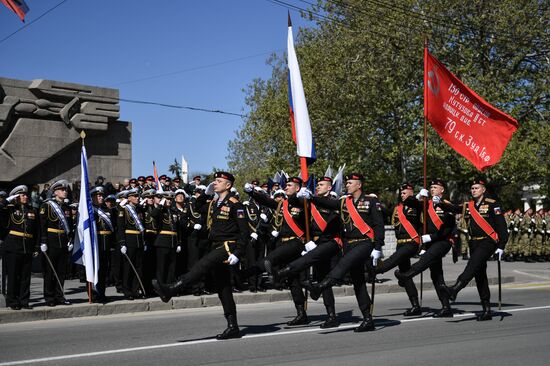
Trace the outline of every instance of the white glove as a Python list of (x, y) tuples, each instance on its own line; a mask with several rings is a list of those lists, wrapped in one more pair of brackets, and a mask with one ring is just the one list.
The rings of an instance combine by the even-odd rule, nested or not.
[(127, 248), (126, 246), (122, 246), (120, 249), (120, 250), (122, 254), (126, 254), (127, 252)]
[(201, 230), (202, 226), (201, 224), (196, 224), (193, 226), (194, 230)]
[(260, 217), (266, 224), (268, 221), (268, 217), (265, 213), (261, 213), (260, 216)]
[(206, 195), (213, 195), (215, 193), (214, 190), (214, 184), (213, 182), (209, 184), (206, 189), (205, 192)]
[(499, 248), (495, 251), (495, 256), (496, 254), (499, 261), (503, 259), (502, 258), (504, 254), (504, 250)]
[(427, 189), (423, 188), (421, 189), (420, 190), (419, 195), (422, 197), (429, 197), (429, 193)]
[(182, 249), (181, 250), (181, 246), (177, 246), (176, 251), (176, 253), (180, 253)]
[(378, 262), (378, 259), (381, 257), (382, 253), (381, 251), (374, 249), (371, 253), (372, 263), (374, 267), (376, 267)]
[(143, 206), (146, 202), (146, 198), (142, 198), (142, 200), (141, 198), (139, 204)]
[(245, 183), (244, 187), (244, 191), (247, 193), (251, 193), (253, 191), (254, 187), (255, 186), (250, 183)]
[(432, 241), (431, 236), (428, 234), (424, 235), (422, 235), (422, 243), (428, 243)]
[(514, 232), (518, 232), (519, 231), (518, 228), (514, 228), (513, 230)]
[(259, 239), (258, 238), (258, 234), (254, 232), (250, 234), (250, 237), (255, 240)]
[(533, 231), (530, 229), (528, 229), (528, 233), (531, 233)]
[(146, 244), (144, 247), (144, 251), (145, 253), (148, 249), (148, 247)]
[(441, 202), (441, 198), (439, 196), (436, 196), (432, 197), (432, 202), (435, 204), (437, 204)]
[(307, 200), (311, 199), (312, 195), (312, 192), (305, 187), (302, 187), (297, 194), (296, 198), (303, 198)]
[(13, 195), (7, 198), (6, 200), (9, 204), (10, 203), (18, 197), (19, 197), (19, 194), (15, 194), (17, 195)]
[(127, 204), (128, 200), (125, 198), (126, 199), (122, 199), (119, 203), (120, 206), (123, 207)]
[(276, 238), (277, 236), (278, 238), (279, 232), (275, 230), (271, 232), (271, 235)]
[(310, 241), (305, 244), (305, 248), (306, 252), (309, 252), (317, 247), (317, 245), (312, 241)]
[(72, 252), (72, 251), (74, 247), (75, 246), (71, 243), (68, 243), (67, 250), (68, 248), (68, 252)]
[(160, 206), (164, 206), (166, 201), (165, 197), (164, 199), (163, 197), (159, 203)]
[(230, 254), (228, 258), (228, 262), (230, 266), (235, 265), (239, 262), (239, 258), (234, 255), (235, 254)]
[(550, 230), (546, 230), (546, 233), (549, 234), (550, 234)]
[(301, 256), (303, 256), (307, 254), (309, 252), (305, 251), (302, 251), (301, 254)]
[(46, 252), (48, 249), (48, 248), (47, 244), (42, 244), (40, 245), (40, 249), (42, 252)]
[(421, 256), (426, 253), (426, 250), (422, 249), (419, 254), (419, 256)]

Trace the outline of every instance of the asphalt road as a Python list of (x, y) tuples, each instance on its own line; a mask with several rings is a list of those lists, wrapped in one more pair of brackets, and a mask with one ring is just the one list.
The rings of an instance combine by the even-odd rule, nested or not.
[[(410, 305), (404, 293), (377, 295), (375, 309), (376, 331), (358, 334), (352, 331), (360, 319), (354, 296), (337, 298), (337, 308), (342, 324), (338, 329), (322, 330), (317, 326), (325, 319), (322, 303), (310, 303), (309, 310), (311, 325), (301, 327), (288, 327), (284, 324), (295, 314), (292, 304), (287, 302), (243, 305), (238, 306), (239, 322), (245, 336), (241, 340), (217, 341), (212, 337), (226, 327), (220, 307), (73, 319), (65, 319), (0, 325), (0, 364), (91, 365), (105, 364), (122, 365), (373, 365), (530, 365), (548, 365), (550, 357), (550, 281), (523, 285), (513, 284), (504, 287), (502, 312), (497, 312), (492, 321), (478, 323), (471, 312), (480, 310), (476, 288), (468, 288), (462, 291), (454, 307), (458, 313), (451, 319), (433, 319), (429, 315), (406, 319), (400, 314)], [(423, 305), (426, 310), (437, 309), (439, 304), (433, 291), (425, 292)], [(493, 304), (497, 298), (497, 288), (492, 286)]]

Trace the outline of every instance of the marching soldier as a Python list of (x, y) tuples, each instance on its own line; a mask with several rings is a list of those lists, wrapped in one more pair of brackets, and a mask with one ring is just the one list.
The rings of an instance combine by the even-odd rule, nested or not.
[(143, 252), (145, 244), (144, 240), (145, 228), (143, 222), (143, 212), (138, 208), (139, 198), (139, 193), (137, 187), (126, 192), (120, 204), (116, 228), (120, 251), (124, 257), (122, 260), (122, 272), (123, 276), (122, 283), (122, 290), (126, 299), (133, 300), (141, 295), (139, 293), (140, 287), (140, 278), (142, 274)]
[[(260, 236), (260, 225), (262, 221), (260, 217), (260, 207), (252, 197), (248, 200), (243, 202), (248, 225), (251, 234), (250, 235), (249, 245), (247, 247), (246, 264), (240, 264), (244, 266), (251, 265), (265, 256), (265, 243)], [(259, 286), (262, 278), (261, 274), (256, 273), (249, 278), (248, 277), (249, 291), (253, 292), (257, 292)]]
[(90, 193), (94, 210), (97, 229), (98, 245), (98, 258), (99, 262), (98, 275), (98, 282), (96, 286), (97, 296), (96, 301), (103, 303), (107, 302), (105, 292), (109, 266), (111, 250), (114, 246), (115, 242), (115, 228), (114, 224), (116, 216), (116, 212), (104, 205), (104, 190), (103, 186), (96, 186), (90, 190)]
[(162, 198), (158, 206), (151, 212), (158, 226), (159, 232), (154, 243), (156, 251), (156, 279), (161, 283), (171, 283), (175, 280), (176, 268), (176, 255), (181, 252), (181, 235), (178, 211), (172, 207), (172, 203), (175, 193), (171, 191), (167, 191), (159, 194)]
[[(232, 174), (225, 172), (215, 172), (215, 179), (212, 184), (213, 190), (217, 195), (217, 199), (211, 200), (207, 207), (207, 224), (209, 228), (209, 239), (211, 243), (211, 251), (197, 262), (190, 271), (179, 279), (176, 283), (168, 284), (163, 284), (153, 279), (153, 286), (163, 302), (167, 302), (183, 288), (202, 278), (206, 274), (212, 271), (215, 281), (218, 295), (222, 304), (228, 327), (215, 337), (220, 340), (240, 337), (240, 332), (237, 321), (236, 308), (233, 297), (230, 279), (230, 266), (237, 265), (240, 256), (244, 255), (245, 246), (249, 237), (249, 232), (242, 203), (236, 198), (230, 195), (230, 190), (234, 182), (234, 178)], [(198, 206), (204, 206), (205, 197), (199, 197)]]
[[(250, 183), (246, 183), (244, 189), (250, 196), (260, 204), (275, 210), (274, 218), (278, 234), (278, 244), (275, 250), (269, 253), (266, 258), (259, 261), (244, 271), (243, 274), (258, 275), (265, 271), (272, 277), (276, 269), (285, 266), (290, 262), (300, 257), (304, 247), (304, 225), (305, 221), (303, 205), (295, 198), (302, 185), (302, 179), (298, 177), (290, 177), (284, 190), (288, 198), (278, 202), (262, 192), (262, 194), (254, 190), (254, 186)], [(300, 275), (289, 276), (289, 279), (291, 295), (297, 311), (297, 316), (286, 324), (290, 326), (308, 324), (309, 322), (305, 308), (305, 296), (301, 286)]]
[[(295, 260), (276, 273), (279, 278), (295, 275), (313, 266), (313, 281), (321, 281), (330, 271), (335, 258), (340, 254), (342, 247), (340, 218), (337, 211), (322, 207), (317, 207), (313, 202), (309, 205), (311, 221), (311, 230), (312, 240), (305, 244), (305, 252), (302, 252), (302, 256)], [(328, 318), (319, 326), (324, 329), (326, 328), (339, 327), (339, 322), (336, 316), (334, 295), (331, 287), (324, 289), (322, 295)], [(333, 198), (329, 195), (332, 189), (332, 179), (329, 177), (321, 177), (317, 183), (316, 188), (316, 195), (319, 197), (325, 197), (338, 202), (337, 198)]]
[(21, 185), (14, 188), (5, 202), (0, 202), (0, 220), (1, 226), (7, 229), (7, 235), (3, 244), (4, 248), (4, 257), (3, 262), (6, 267), (7, 279), (6, 306), (13, 310), (30, 309), (29, 303), (30, 295), (31, 269), (33, 255), (37, 257), (40, 240), (40, 229), (38, 212), (30, 204), (26, 185)]
[(453, 205), (445, 202), (440, 205), (444, 210), (461, 210), (465, 205), (466, 209), (466, 217), (470, 239), (469, 243), (471, 256), (463, 272), (459, 276), (453, 286), (447, 287), (443, 283), (442, 287), (453, 302), (456, 298), (458, 292), (463, 288), (475, 277), (477, 287), (483, 310), (477, 319), (483, 321), (492, 319), (490, 307), (490, 293), (486, 271), (487, 265), (487, 260), (495, 254), (500, 261), (504, 253), (504, 248), (508, 240), (508, 233), (505, 220), (503, 216), (501, 206), (496, 200), (486, 197), (486, 182), (482, 179), (477, 179), (472, 182), (471, 191), (472, 199), (460, 206)]
[(51, 185), (52, 199), (46, 201), (40, 208), (41, 242), (40, 248), (43, 253), (44, 289), (44, 296), (47, 306), (66, 305), (72, 304), (63, 296), (63, 287), (66, 276), (67, 266), (69, 259), (69, 253), (72, 253), (73, 245), (71, 241), (74, 235), (70, 209), (64, 202), (68, 194), (69, 182), (65, 180), (59, 180)]
[[(409, 183), (405, 183), (400, 186), (400, 202), (394, 210), (392, 217), (392, 225), (394, 228), (397, 241), (396, 251), (380, 265), (375, 268), (375, 274), (384, 273), (397, 266), (400, 272), (407, 272), (411, 267), (411, 258), (415, 256), (419, 251), (421, 246), (421, 235), (422, 231), (421, 214), (416, 205), (410, 206), (407, 202), (408, 197), (413, 197), (414, 186)], [(423, 314), (419, 303), (418, 292), (412, 279), (410, 277), (402, 281), (398, 281), (399, 285), (405, 288), (411, 304), (411, 308), (405, 311), (404, 316), (415, 316)]]
[[(204, 257), (208, 252), (210, 248), (210, 244), (208, 240), (208, 235), (206, 221), (206, 215), (203, 214), (197, 206), (197, 199), (204, 194), (206, 187), (202, 185), (196, 185), (193, 196), (190, 199), (188, 203), (188, 209), (189, 213), (188, 218), (188, 229), (189, 233), (187, 243), (187, 268), (190, 269)], [(199, 296), (203, 294), (210, 294), (205, 285), (205, 279), (194, 282), (192, 291), (195, 296)], [(195, 179), (196, 183), (200, 179)]]
[(175, 276), (178, 277), (187, 271), (187, 251), (185, 250), (188, 246), (187, 241), (189, 230), (189, 208), (186, 200), (188, 196), (187, 192), (183, 189), (180, 188), (175, 191), (175, 199), (174, 197), (175, 205), (175, 211), (178, 216), (178, 220), (177, 220), (179, 227), (181, 252), (176, 257), (176, 271)]
[(145, 190), (141, 195), (140, 206), (138, 207), (143, 213), (143, 222), (145, 230), (144, 234), (145, 246), (143, 247), (143, 251), (142, 274), (143, 284), (147, 293), (152, 293), (151, 282), (155, 275), (156, 261), (155, 257), (156, 253), (154, 245), (158, 234), (158, 224), (153, 212), (160, 201), (160, 193), (153, 189)]
[[(453, 313), (450, 306), (448, 294), (440, 288), (445, 283), (443, 271), (442, 258), (448, 253), (451, 248), (450, 238), (454, 229), (456, 224), (454, 214), (445, 211), (437, 205), (442, 201), (442, 198), (447, 184), (439, 178), (431, 181), (430, 188), (431, 199), (427, 202), (428, 210), (428, 215), (422, 219), (427, 221), (427, 234), (422, 235), (422, 245), (420, 253), (420, 259), (415, 263), (411, 267), (408, 271), (403, 272), (396, 270), (395, 275), (399, 281), (405, 281), (413, 277), (429, 268), (431, 278), (442, 306), (441, 310), (433, 314), (433, 317), (453, 317)], [(423, 210), (422, 203), (412, 197), (408, 197), (405, 204), (415, 207), (418, 211)], [(428, 197), (428, 190), (422, 189), (418, 197)]]
[(344, 254), (338, 263), (322, 281), (312, 287), (311, 298), (316, 301), (325, 289), (331, 287), (337, 283), (343, 281), (346, 274), (349, 270), (352, 279), (354, 290), (359, 307), (363, 317), (363, 322), (353, 331), (358, 332), (375, 331), (374, 322), (370, 311), (371, 301), (366, 287), (365, 270), (365, 262), (369, 267), (371, 263), (369, 259), (372, 259), (372, 265), (376, 266), (378, 261), (382, 254), (382, 247), (384, 243), (384, 226), (380, 203), (377, 198), (367, 195), (363, 191), (364, 177), (356, 172), (345, 176), (347, 195), (336, 201), (327, 197), (313, 197), (312, 201), (317, 206), (340, 211), (341, 219), (344, 230)]

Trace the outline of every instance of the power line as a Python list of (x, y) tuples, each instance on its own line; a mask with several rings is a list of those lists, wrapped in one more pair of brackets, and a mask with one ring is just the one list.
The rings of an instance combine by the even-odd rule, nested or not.
[(28, 23), (27, 23), (18, 29), (7, 36), (0, 40), (0, 44), (12, 37), (14, 35), (36, 22), (52, 11), (54, 10), (69, 0), (64, 0), (59, 3), (42, 14)]

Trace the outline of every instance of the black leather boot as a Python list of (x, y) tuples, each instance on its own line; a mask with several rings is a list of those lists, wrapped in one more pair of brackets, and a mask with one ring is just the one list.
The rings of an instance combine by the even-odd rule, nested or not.
[(321, 282), (317, 284), (313, 284), (311, 287), (310, 292), (310, 296), (312, 300), (318, 300), (322, 293), (324, 289), (331, 287), (334, 285), (334, 280), (328, 277)]
[(354, 332), (361, 332), (374, 331), (375, 329), (374, 322), (370, 313), (367, 312), (363, 314), (364, 317), (362, 322), (358, 327), (354, 329)]
[(459, 280), (457, 280), (457, 281), (453, 286), (449, 287), (444, 284), (439, 288), (447, 295), (450, 300), (454, 302), (456, 299), (458, 292), (466, 286), (466, 283), (463, 282)]
[(451, 308), (449, 303), (449, 299), (445, 297), (440, 297), (440, 300), (442, 304), (442, 309), (435, 313), (433, 315), (434, 318), (452, 318), (453, 316), (453, 312)]
[(340, 324), (338, 320), (337, 319), (334, 306), (327, 306), (326, 308), (328, 317), (323, 324), (320, 325), (320, 328), (324, 329), (338, 327)]
[(221, 340), (223, 340), (235, 338), (240, 338), (241, 336), (237, 321), (236, 315), (228, 315), (227, 317), (226, 315), (227, 323), (227, 328), (220, 334), (216, 335), (216, 339)]
[(295, 305), (296, 307), (297, 312), (297, 316), (292, 320), (288, 322), (287, 321), (287, 325), (291, 326), (308, 324), (309, 322), (305, 309), (304, 305)]
[(413, 297), (415, 298), (410, 298), (410, 300), (412, 307), (404, 312), (403, 316), (418, 316), (422, 314), (422, 312), (421, 308), (419, 304), (418, 297)]
[(491, 312), (490, 303), (489, 301), (483, 301), (481, 302), (482, 308), (482, 313), (481, 313), (477, 316), (477, 320), (480, 321), (485, 321), (492, 320), (492, 316)]
[(277, 271), (275, 271), (274, 276), (275, 277), (276, 277), (279, 279), (283, 279), (288, 277), (293, 274), (293, 269), (291, 266), (287, 266)]
[(174, 296), (184, 287), (184, 282), (180, 279), (175, 283), (168, 285), (162, 284), (156, 279), (152, 279), (152, 285), (154, 290), (159, 296), (163, 302), (167, 303)]

